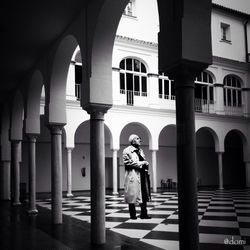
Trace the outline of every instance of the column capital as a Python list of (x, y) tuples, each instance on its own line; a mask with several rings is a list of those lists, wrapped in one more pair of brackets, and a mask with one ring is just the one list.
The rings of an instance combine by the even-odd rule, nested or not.
[(50, 129), (51, 133), (56, 135), (56, 134), (60, 135), (62, 134), (62, 130), (65, 125), (66, 124), (58, 124), (50, 123), (46, 125), (48, 126), (47, 127)]
[(13, 139), (15, 140), (10, 140), (11, 143), (17, 144), (21, 142), (23, 140), (19, 140)]
[[(171, 79), (175, 80), (177, 85), (176, 87), (182, 86), (189, 87), (194, 87), (194, 83), (195, 79), (203, 70), (207, 68), (208, 65), (203, 63), (194, 62), (186, 60), (182, 60), (177, 65), (170, 69), (166, 69), (165, 72), (168, 76)], [(184, 78), (184, 82), (183, 80)]]
[(89, 115), (90, 113), (91, 119), (100, 120), (104, 120), (104, 115), (112, 106), (113, 105), (101, 104), (90, 104), (86, 109), (86, 110)]
[(39, 134), (34, 134), (36, 133), (32, 134), (34, 133), (27, 133), (25, 134), (26, 136), (29, 140), (29, 141), (34, 142), (36, 142), (37, 137), (38, 139)]

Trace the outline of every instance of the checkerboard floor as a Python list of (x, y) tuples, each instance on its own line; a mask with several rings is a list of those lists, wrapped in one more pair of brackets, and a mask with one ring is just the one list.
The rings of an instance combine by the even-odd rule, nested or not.
[[(236, 249), (250, 250), (250, 189), (199, 191), (198, 197), (199, 233), (200, 243), (200, 248), (206, 250), (218, 249), (223, 250), (229, 249), (238, 250)], [(144, 219), (130, 220), (128, 210), (128, 206), (124, 201), (124, 197), (115, 195), (106, 195), (106, 228), (115, 232), (148, 244), (161, 249), (175, 250), (179, 249), (178, 234), (178, 197), (176, 192), (152, 193), (152, 201), (148, 203), (148, 212), (152, 219)], [(75, 196), (75, 197), (63, 199), (63, 214), (70, 216), (82, 221), (90, 222), (90, 197), (86, 196)], [(50, 199), (37, 200), (37, 205), (51, 209), (51, 204)], [(138, 217), (141, 209), (137, 207)]]

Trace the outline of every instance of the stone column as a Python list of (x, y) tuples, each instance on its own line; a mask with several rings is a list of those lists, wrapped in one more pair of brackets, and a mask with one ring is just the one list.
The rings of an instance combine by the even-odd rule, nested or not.
[(157, 163), (156, 154), (157, 150), (152, 150), (152, 165), (153, 181), (153, 192), (157, 192)]
[(214, 110), (215, 108), (215, 113), (221, 115), (225, 114), (224, 99), (224, 95), (223, 86), (224, 88), (223, 84), (219, 83), (215, 83), (214, 85), (215, 91), (215, 102), (214, 106), (215, 104)]
[(12, 180), (11, 178), (12, 185), (11, 183), (12, 189), (11, 187), (12, 204), (13, 206), (17, 206), (21, 205), (20, 198), (20, 170), (19, 153), (19, 149), (21, 141), (19, 140), (12, 140), (11, 143), (11, 173)]
[(72, 148), (67, 148), (67, 192), (66, 196), (69, 197), (73, 197), (72, 190)]
[(148, 73), (149, 89), (149, 106), (152, 108), (159, 108), (159, 92), (158, 81), (159, 77), (158, 74), (150, 73)]
[(105, 225), (105, 155), (104, 132), (104, 113), (107, 111), (100, 107), (91, 107), (91, 110), (89, 111), (90, 117), (90, 151), (91, 157), (90, 161), (91, 169), (91, 242), (95, 244), (103, 244), (106, 242)]
[(117, 180), (118, 176), (117, 175), (117, 167), (118, 169), (117, 162), (117, 151), (118, 151), (117, 149), (113, 149), (113, 192), (111, 193), (116, 194), (118, 194), (118, 190), (117, 185), (118, 185)]
[(28, 158), (29, 156), (29, 205), (28, 214), (33, 215), (34, 215), (38, 213), (38, 210), (36, 208), (36, 143), (37, 135), (31, 134), (27, 134), (28, 140), (29, 154)]
[(219, 189), (223, 189), (223, 164), (222, 157), (224, 152), (217, 152), (218, 156), (218, 168), (219, 172), (218, 170), (219, 174)]
[(249, 189), (250, 185), (250, 161), (245, 161), (245, 165), (246, 179), (246, 187), (248, 187)]
[(62, 224), (62, 129), (64, 125), (58, 125), (54, 124), (56, 125), (49, 125), (50, 130), (51, 134), (51, 178), (52, 198), (52, 223), (55, 224)]
[(178, 184), (178, 191), (179, 223), (179, 229), (180, 249), (199, 249), (198, 213), (197, 194), (197, 174), (196, 151), (195, 128), (194, 98), (194, 86), (195, 74), (191, 74), (191, 70), (184, 67), (183, 69), (178, 71), (178, 73), (174, 79), (176, 88), (176, 113), (177, 135), (177, 162)]
[(2, 161), (1, 166), (2, 173), (1, 176), (2, 176), (1, 185), (2, 190), (1, 197), (2, 200), (10, 200), (11, 198), (10, 194), (11, 194), (10, 186), (11, 166), (11, 162), (9, 161)]

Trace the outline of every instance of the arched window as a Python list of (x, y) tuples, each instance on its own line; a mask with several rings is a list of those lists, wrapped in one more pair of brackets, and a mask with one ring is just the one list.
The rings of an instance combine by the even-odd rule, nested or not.
[(175, 100), (175, 91), (174, 82), (168, 78), (165, 74), (160, 72), (159, 75), (158, 86), (159, 98), (164, 99)]
[(208, 72), (204, 71), (196, 78), (195, 83), (195, 111), (200, 112), (209, 112), (209, 104), (214, 104), (214, 96), (213, 79), (211, 75)]
[(145, 65), (140, 61), (138, 59), (130, 58), (125, 58), (127, 59), (123, 59), (120, 63), (120, 93), (123, 94), (127, 94), (127, 104), (129, 105), (133, 105), (134, 103), (134, 96), (139, 96), (146, 97), (147, 95), (147, 73)]
[(80, 49), (76, 54), (74, 61), (75, 59), (75, 95), (78, 101), (79, 100), (81, 99), (81, 92), (82, 76), (82, 63), (81, 54)]
[(229, 75), (225, 77), (223, 81), (224, 87), (224, 104), (225, 106), (240, 107), (242, 106), (242, 92), (240, 80), (236, 77), (232, 75)]

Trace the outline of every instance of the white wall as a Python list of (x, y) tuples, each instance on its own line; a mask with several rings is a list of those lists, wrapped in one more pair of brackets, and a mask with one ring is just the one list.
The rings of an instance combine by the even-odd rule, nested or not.
[[(211, 24), (212, 28), (212, 52), (214, 56), (231, 59), (233, 60), (245, 62), (245, 44), (244, 29), (243, 20), (238, 18), (231, 15), (224, 14), (220, 12), (217, 10), (213, 10), (212, 15), (212, 20)], [(229, 43), (221, 41), (221, 23), (224, 23), (230, 25), (231, 43)]]

